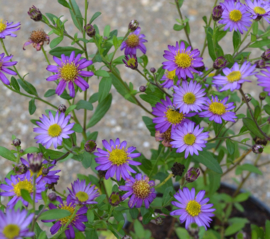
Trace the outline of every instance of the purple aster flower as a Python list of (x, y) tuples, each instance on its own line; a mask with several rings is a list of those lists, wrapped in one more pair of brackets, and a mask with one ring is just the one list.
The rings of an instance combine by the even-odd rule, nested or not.
[(50, 65), (46, 68), (47, 70), (56, 74), (51, 76), (46, 79), (48, 81), (56, 81), (54, 80), (60, 79), (60, 81), (56, 89), (56, 94), (61, 95), (65, 89), (65, 88), (68, 83), (68, 87), (70, 92), (70, 96), (73, 97), (75, 96), (75, 91), (74, 84), (78, 86), (83, 91), (84, 91), (89, 88), (89, 84), (82, 78), (80, 77), (90, 77), (94, 75), (94, 73), (89, 71), (82, 71), (82, 69), (87, 67), (92, 64), (92, 61), (90, 61), (84, 58), (80, 60), (81, 54), (78, 54), (75, 58), (75, 51), (73, 51), (70, 56), (71, 57), (65, 56), (63, 53), (61, 56), (61, 60), (54, 56), (53, 57), (54, 61), (58, 64), (58, 66)]
[(221, 4), (224, 10), (222, 14), (222, 19), (218, 22), (221, 24), (225, 24), (224, 31), (228, 30), (229, 28), (230, 32), (234, 30), (239, 31), (242, 35), (244, 30), (246, 32), (251, 25), (251, 15), (248, 11), (247, 13), (247, 9), (246, 5), (245, 5), (240, 2), (236, 2), (233, 0), (228, 0)]
[[(56, 174), (62, 170), (56, 170), (52, 171), (51, 169), (55, 167), (56, 163), (56, 161), (49, 162), (46, 160), (45, 159), (42, 163), (42, 167), (37, 174), (37, 177), (41, 177), (41, 179), (39, 180), (43, 181), (48, 184), (57, 183), (58, 179), (59, 181), (60, 176)], [(29, 168), (29, 163), (28, 161), (22, 158), (21, 157), (21, 162)], [(31, 178), (33, 176), (33, 172), (29, 169)], [(43, 172), (47, 171), (46, 172), (46, 173)], [(47, 170), (44, 170), (45, 169)]]
[(32, 221), (35, 214), (31, 214), (27, 216), (28, 212), (25, 210), (21, 210), (23, 211), (17, 210), (18, 211), (7, 209), (6, 213), (4, 214), (1, 210), (0, 213), (0, 238), (3, 239), (19, 239), (31, 237), (35, 235), (34, 231), (30, 233), (28, 228)]
[(134, 70), (136, 70), (138, 66), (137, 58), (136, 55), (125, 55), (125, 59), (123, 59), (123, 61), (126, 66), (126, 67), (130, 68)]
[(137, 166), (142, 164), (139, 162), (133, 161), (132, 159), (140, 156), (140, 153), (132, 153), (137, 147), (130, 147), (126, 148), (127, 144), (126, 140), (121, 143), (118, 137), (115, 141), (115, 142), (111, 139), (109, 144), (106, 140), (102, 141), (104, 147), (105, 147), (106, 151), (105, 151), (97, 147), (98, 152), (95, 152), (94, 155), (99, 156), (94, 160), (100, 165), (95, 168), (98, 170), (106, 171), (105, 179), (112, 177), (116, 174), (116, 179), (120, 182), (121, 175), (126, 181), (130, 176), (128, 170), (132, 173), (136, 173), (129, 165)]
[(200, 84), (193, 81), (187, 82), (188, 81), (183, 81), (181, 86), (178, 87), (174, 86), (174, 91), (175, 91), (174, 95), (173, 102), (179, 110), (179, 112), (186, 113), (190, 113), (188, 112), (193, 111), (197, 112), (202, 110), (201, 109), (206, 100), (205, 94), (206, 94), (204, 89), (202, 89)]
[(81, 181), (78, 179), (72, 184), (72, 190), (68, 188), (68, 189), (70, 193), (68, 197), (70, 197), (71, 202), (82, 205), (96, 204), (98, 203), (94, 201), (96, 197), (98, 197), (99, 196), (98, 189), (95, 189), (95, 185), (91, 185), (91, 183), (90, 182), (87, 186), (85, 180)]
[(144, 34), (140, 34), (141, 29), (139, 26), (135, 31), (130, 33), (127, 38), (128, 39), (121, 43), (121, 50), (125, 49), (125, 55), (136, 55), (136, 53), (137, 49), (141, 50), (143, 54), (146, 54), (146, 48), (144, 44), (143, 43), (148, 41), (145, 39), (145, 35)]
[[(174, 86), (174, 82), (175, 74), (176, 70), (171, 70), (173, 71), (166, 71), (164, 75), (164, 76), (159, 80), (164, 81), (161, 85), (163, 87), (169, 89), (173, 86)], [(180, 81), (178, 80), (177, 84), (179, 85)]]
[(254, 0), (254, 2), (253, 2), (250, 0), (246, 0), (247, 8), (247, 9), (252, 15), (252, 17), (255, 21), (255, 19), (259, 20), (262, 18), (264, 18), (269, 24), (270, 22), (270, 5), (268, 4), (263, 0)]
[(257, 85), (264, 87), (264, 91), (268, 92), (269, 97), (270, 95), (270, 67), (268, 67), (264, 70), (262, 70), (259, 72), (263, 75), (256, 75), (256, 76), (258, 79), (259, 84)]
[[(21, 200), (23, 204), (27, 207), (28, 206), (28, 202), (24, 200), (21, 196), (21, 189), (24, 189), (28, 191), (32, 198), (33, 198), (33, 179), (30, 175), (30, 174), (29, 170), (26, 174), (20, 175), (11, 175), (11, 179), (5, 178), (5, 180), (7, 184), (1, 184), (0, 187), (4, 192), (0, 192), (0, 196), (4, 196), (13, 197), (8, 203), (7, 205), (11, 208), (13, 208), (18, 201)], [(38, 200), (42, 199), (41, 194), (41, 192), (46, 190), (45, 189), (46, 183), (43, 181), (41, 181), (41, 177), (36, 178), (36, 191), (35, 202), (38, 202)]]
[(130, 208), (137, 207), (135, 208), (140, 208), (144, 201), (145, 208), (149, 208), (150, 203), (155, 199), (156, 195), (154, 187), (155, 186), (155, 182), (153, 181), (149, 181), (149, 179), (146, 175), (142, 176), (142, 174), (137, 174), (134, 180), (133, 176), (126, 180), (126, 184), (123, 186), (119, 186), (119, 189), (123, 191), (129, 191), (122, 196), (122, 200), (124, 200), (130, 196), (131, 196), (129, 201), (128, 204)]
[[(70, 197), (67, 197), (67, 200), (65, 204), (61, 198), (58, 195), (56, 200), (60, 203), (58, 206), (56, 206), (50, 202), (49, 207), (51, 209), (61, 209), (69, 211), (71, 215), (61, 219), (57, 220), (44, 220), (44, 222), (51, 222), (56, 221), (56, 223), (52, 226), (50, 230), (51, 234), (54, 234), (58, 232), (61, 227), (65, 225), (70, 219), (75, 210), (76, 204), (72, 202)], [(82, 223), (88, 221), (86, 215), (82, 215), (87, 212), (87, 207), (83, 205), (76, 213), (76, 215), (71, 222), (67, 227), (65, 231), (65, 234), (68, 239), (75, 238), (75, 234), (74, 227), (78, 230), (80, 231), (84, 231), (86, 226)]]
[(173, 148), (177, 148), (176, 152), (179, 153), (185, 151), (185, 158), (187, 158), (189, 154), (193, 155), (193, 153), (197, 155), (199, 155), (198, 151), (202, 151), (202, 148), (206, 146), (207, 141), (205, 139), (209, 138), (209, 133), (207, 132), (202, 132), (204, 128), (199, 128), (198, 124), (195, 128), (195, 123), (193, 122), (188, 122), (183, 125), (183, 127), (180, 127), (172, 131), (171, 137), (174, 141), (170, 142)]
[(68, 124), (69, 121), (71, 116), (69, 115), (65, 117), (65, 113), (60, 113), (57, 111), (55, 116), (54, 118), (51, 112), (49, 112), (49, 117), (43, 114), (43, 119), (41, 116), (40, 118), (41, 122), (36, 121), (38, 122), (35, 123), (39, 126), (38, 128), (34, 128), (34, 132), (41, 134), (35, 137), (36, 140), (37, 138), (37, 143), (41, 143), (43, 145), (47, 148), (48, 148), (53, 144), (54, 148), (57, 148), (57, 145), (62, 145), (62, 142), (63, 138), (69, 138), (70, 133), (71, 134), (75, 132), (72, 129), (75, 123), (72, 123)]
[(8, 61), (13, 57), (12, 55), (4, 57), (5, 54), (3, 53), (1, 54), (0, 55), (0, 79), (4, 84), (9, 85), (10, 85), (10, 83), (8, 79), (4, 74), (4, 73), (12, 75), (17, 75), (17, 73), (12, 70), (8, 69), (7, 67), (13, 66), (17, 64), (17, 62), (16, 61), (12, 62)]
[(163, 69), (170, 71), (176, 70), (176, 74), (180, 80), (180, 78), (186, 80), (187, 77), (193, 79), (194, 77), (192, 73), (198, 73), (200, 72), (194, 69), (195, 68), (204, 66), (203, 62), (202, 61), (203, 58), (199, 57), (200, 53), (199, 49), (192, 50), (191, 46), (188, 46), (186, 50), (183, 40), (180, 44), (180, 46), (178, 42), (176, 42), (176, 47), (168, 45), (168, 47), (169, 51), (165, 50), (164, 53), (166, 53), (162, 56), (169, 61), (162, 62), (163, 66)]
[(157, 103), (154, 108), (153, 106), (153, 111), (152, 113), (157, 117), (153, 119), (153, 123), (155, 123), (155, 129), (161, 133), (162, 133), (166, 132), (169, 127), (172, 126), (172, 131), (176, 128), (183, 125), (185, 122), (189, 122), (190, 120), (185, 117), (191, 117), (195, 115), (197, 113), (192, 113), (186, 114), (179, 112), (179, 111), (168, 96), (166, 96), (166, 100), (161, 100), (162, 103)]
[(0, 38), (4, 39), (7, 36), (15, 37), (18, 36), (12, 33), (20, 29), (20, 22), (19, 22), (15, 24), (13, 24), (13, 22), (8, 23), (7, 21), (5, 22), (2, 21), (4, 20), (0, 20)]
[(239, 65), (236, 61), (230, 70), (229, 68), (223, 68), (223, 74), (224, 72), (225, 76), (220, 75), (216, 76), (213, 77), (214, 81), (213, 79), (212, 83), (220, 86), (224, 85), (223, 86), (220, 90), (221, 91), (229, 90), (233, 91), (235, 90), (239, 90), (241, 86), (244, 82), (252, 82), (249, 80), (244, 79), (247, 77), (255, 74), (254, 70), (255, 72), (256, 65), (252, 65), (248, 62), (247, 61), (243, 63), (241, 67)]
[(212, 95), (212, 100), (208, 99), (206, 105), (202, 107), (203, 112), (200, 112), (198, 115), (201, 117), (205, 118), (205, 117), (209, 118), (210, 121), (213, 121), (213, 119), (216, 123), (221, 124), (222, 123), (222, 119), (226, 121), (236, 122), (235, 121), (234, 119), (237, 118), (235, 112), (229, 112), (229, 111), (234, 109), (235, 107), (233, 102), (226, 104), (227, 101), (229, 97), (224, 98), (223, 100), (219, 100), (217, 96), (213, 97)]
[(191, 223), (196, 223), (200, 228), (200, 226), (204, 226), (207, 231), (207, 227), (210, 227), (209, 223), (213, 220), (210, 218), (214, 216), (213, 212), (217, 209), (211, 208), (214, 204), (206, 204), (209, 200), (209, 198), (204, 198), (205, 194), (205, 190), (201, 190), (197, 195), (196, 197), (195, 192), (196, 194), (194, 187), (190, 190), (186, 187), (182, 189), (184, 190), (179, 190), (174, 196), (174, 198), (178, 201), (173, 201), (171, 202), (175, 207), (180, 208), (170, 213), (171, 216), (179, 216), (180, 223), (186, 222), (185, 225), (186, 230)]

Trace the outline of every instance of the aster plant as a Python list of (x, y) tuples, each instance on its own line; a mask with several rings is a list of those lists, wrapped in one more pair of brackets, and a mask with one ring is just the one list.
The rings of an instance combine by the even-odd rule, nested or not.
[[(28, 19), (42, 25), (44, 30), (26, 29), (32, 34), (23, 38), (22, 50), (33, 51), (28, 45), (32, 45), (45, 62), (37, 65), (48, 72), (34, 80), (22, 72), (23, 62), (19, 62), (19, 51), (14, 52), (8, 37), (15, 37), (22, 23), (14, 23), (9, 20), (0, 20), (0, 79), (8, 94), (17, 94), (28, 99), (33, 133), (27, 138), (11, 136), (11, 142), (7, 147), (0, 146), (0, 156), (8, 160), (5, 164), (6, 176), (0, 176), (0, 239), (95, 238), (103, 237), (120, 239), (185, 238), (243, 238), (249, 208), (245, 208), (240, 204), (250, 196), (241, 190), (251, 174), (262, 174), (260, 167), (267, 165), (269, 160), (260, 163), (260, 158), (269, 153), (270, 129), (270, 44), (270, 2), (263, 0), (228, 0), (214, 1), (207, 17), (203, 18), (204, 28), (196, 34), (192, 32), (198, 20), (191, 22), (183, 16), (182, 6), (186, 4), (184, 0), (173, 0), (173, 4), (167, 5), (179, 15), (172, 29), (184, 32), (175, 43), (167, 36), (167, 48), (160, 44), (156, 66), (148, 57), (159, 39), (153, 39), (150, 32), (145, 36), (147, 22), (141, 24), (135, 19), (126, 20), (126, 33), (119, 36), (120, 31), (107, 25), (102, 30), (96, 20), (100, 13), (93, 13), (87, 0), (83, 10), (77, 0), (55, 1), (69, 9), (70, 16), (63, 16), (64, 10), (55, 15), (41, 12), (42, 6), (35, 6), (24, 8)], [(122, 110), (124, 102), (112, 100), (116, 91), (124, 99), (140, 108), (145, 126), (133, 134), (134, 126), (130, 124), (130, 118), (139, 116), (132, 111), (128, 114), (123, 125), (133, 135), (107, 130), (102, 138), (99, 134), (101, 119), (110, 120), (110, 107), (113, 103)], [(218, 190), (225, 178), (234, 178), (237, 188), (233, 194), (226, 195)], [(268, 239), (270, 221), (266, 221), (265, 234), (261, 224), (251, 226), (252, 233)], [(142, 136), (146, 134), (153, 148), (148, 150)], [(46, 84), (46, 90), (34, 85), (42, 79)], [(66, 27), (64, 18), (74, 23), (74, 27)], [(254, 94), (248, 90), (256, 86), (261, 91)], [(202, 47), (196, 40), (205, 37)], [(37, 140), (35, 145), (30, 145), (29, 138)], [(232, 217), (232, 209), (238, 213), (239, 217)], [(76, 165), (70, 170), (66, 170), (66, 165)], [(145, 229), (144, 224), (147, 228), (158, 227), (156, 231)], [(119, 112), (120, 117), (127, 114)], [(244, 163), (248, 155), (249, 161)]]

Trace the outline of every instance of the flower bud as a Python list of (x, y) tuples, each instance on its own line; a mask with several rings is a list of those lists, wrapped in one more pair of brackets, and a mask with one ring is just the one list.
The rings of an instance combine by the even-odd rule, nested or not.
[(256, 65), (256, 68), (261, 69), (266, 67), (266, 64), (264, 60), (262, 59), (255, 62)]
[(227, 60), (223, 57), (222, 56), (217, 58), (216, 59), (213, 64), (213, 68), (218, 70), (219, 69), (220, 69), (226, 66), (227, 62)]
[(174, 177), (178, 176), (182, 176), (183, 173), (185, 169), (185, 166), (183, 164), (179, 163), (175, 162), (177, 163), (174, 163), (172, 168), (171, 169), (172, 173), (174, 176)]
[(30, 8), (29, 9), (28, 14), (32, 20), (37, 21), (41, 21), (42, 19), (42, 14), (38, 8), (37, 9), (34, 5)]
[(96, 33), (95, 28), (90, 24), (86, 24), (88, 25), (84, 26), (84, 29), (86, 33), (89, 37), (94, 37)]
[(85, 143), (84, 147), (85, 151), (91, 153), (95, 151), (97, 147), (97, 145), (95, 141), (93, 140), (89, 140)]
[(256, 136), (257, 137), (253, 138), (254, 142), (256, 143), (254, 144), (262, 145), (266, 146), (267, 144), (267, 140), (266, 139), (262, 139)]
[(16, 148), (17, 147), (21, 145), (21, 140), (16, 138), (16, 139), (13, 140), (13, 144)]
[[(250, 94), (246, 93), (245, 96), (247, 102), (250, 102), (252, 100), (252, 96)], [(245, 102), (244, 98), (242, 98), (242, 102), (243, 100)]]
[(194, 67), (194, 69), (200, 72), (203, 72), (205, 69), (205, 65), (204, 65), (200, 67)]
[(265, 61), (269, 61), (270, 59), (270, 49), (267, 49), (261, 56)]
[(106, 173), (107, 171), (98, 170), (98, 177), (101, 178), (105, 178)]
[(50, 201), (55, 201), (57, 197), (56, 193), (52, 192), (50, 193), (49, 193), (48, 197)]
[(60, 106), (59, 104), (58, 111), (64, 113), (66, 112), (66, 106), (64, 104), (61, 104)]
[(112, 193), (109, 198), (109, 203), (113, 206), (118, 206), (120, 204), (121, 200), (121, 194), (120, 196), (119, 192), (112, 192)]
[(125, 66), (134, 70), (136, 70), (138, 68), (138, 64), (136, 55), (125, 55), (125, 59), (121, 60), (124, 62)]
[(49, 169), (47, 168), (43, 168), (42, 170), (42, 174), (43, 176), (47, 176), (49, 172)]
[(128, 28), (129, 30), (133, 32), (134, 31), (139, 27), (139, 22), (137, 20), (133, 20), (129, 23)]
[(219, 5), (217, 6), (215, 6), (212, 12), (212, 17), (214, 21), (216, 21), (220, 20), (223, 12), (223, 8)]
[(27, 154), (27, 158), (29, 163), (29, 167), (32, 172), (35, 173), (39, 172), (42, 167), (43, 155), (42, 153), (34, 153), (32, 154)]
[(153, 73), (157, 72), (156, 71), (156, 70), (153, 66), (151, 69), (150, 67), (150, 72)]
[(261, 92), (259, 95), (259, 99), (262, 101), (263, 99), (264, 101), (267, 95), (265, 92)]
[(49, 190), (50, 189), (54, 191), (55, 191), (55, 185), (58, 183), (50, 183), (52, 184), (47, 184)]
[(200, 174), (200, 170), (197, 168), (191, 167), (187, 172), (185, 177), (187, 182), (191, 182), (190, 183), (195, 181), (199, 176)]
[(23, 148), (22, 150), (21, 148), (19, 152), (22, 154), (24, 152)]
[(145, 92), (146, 91), (146, 87), (144, 86), (140, 86), (139, 91), (141, 92)]
[(261, 154), (263, 151), (264, 147), (260, 145), (256, 144), (252, 146), (252, 151), (256, 154)]
[(20, 175), (21, 174), (25, 174), (27, 171), (28, 170), (26, 165), (22, 164), (17, 164), (16, 166), (15, 164), (13, 170), (15, 174)]

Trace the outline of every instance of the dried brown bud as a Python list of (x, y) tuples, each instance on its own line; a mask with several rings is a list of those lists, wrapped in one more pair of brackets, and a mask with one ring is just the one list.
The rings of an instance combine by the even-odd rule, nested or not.
[(183, 173), (185, 169), (185, 166), (183, 164), (179, 163), (176, 162), (171, 169), (174, 176), (174, 177), (178, 176), (182, 176)]

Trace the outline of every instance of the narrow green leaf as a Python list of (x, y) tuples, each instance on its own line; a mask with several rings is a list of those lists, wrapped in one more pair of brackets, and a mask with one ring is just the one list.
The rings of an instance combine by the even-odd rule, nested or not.
[(34, 114), (36, 110), (35, 100), (33, 97), (29, 102), (29, 111), (30, 115), (33, 115)]
[(110, 77), (109, 73), (107, 71), (103, 70), (97, 70), (97, 72), (96, 70), (94, 74), (97, 76), (108, 77)]
[(243, 121), (244, 126), (245, 126), (254, 134), (260, 138), (264, 139), (265, 138), (264, 136), (257, 127), (255, 123), (252, 119), (248, 118), (244, 118)]
[(266, 220), (265, 225), (265, 239), (270, 239), (270, 221), (268, 220)]
[(105, 37), (109, 37), (110, 31), (110, 25), (106, 25), (104, 29), (104, 35)]
[(50, 43), (50, 48), (54, 48), (59, 44), (61, 43), (64, 37), (63, 36), (59, 36), (59, 37), (53, 39)]
[(144, 234), (145, 232), (143, 227), (141, 223), (136, 219), (134, 222), (134, 229), (137, 236), (141, 239), (142, 239), (144, 238)]
[(77, 105), (72, 105), (68, 107), (65, 113), (65, 115), (67, 115), (77, 107)]
[(35, 147), (31, 146), (33, 147), (30, 147), (26, 148), (23, 152), (23, 154), (33, 153), (38, 152), (36, 153), (40, 152), (39, 148)]
[(70, 0), (70, 2), (71, 6), (70, 7), (71, 9), (69, 10), (72, 18), (73, 22), (78, 29), (78, 30), (82, 31), (83, 29), (83, 18), (79, 7), (76, 2), (76, 0)]
[(0, 156), (2, 156), (2, 157), (7, 159), (11, 161), (14, 161), (15, 163), (16, 159), (16, 158), (12, 152), (6, 148), (2, 146), (0, 146)]
[(22, 81), (21, 79), (18, 79), (19, 84), (20, 84), (25, 91), (30, 94), (37, 96), (37, 92), (34, 86), (30, 83), (26, 81)]
[(264, 40), (258, 41), (250, 45), (249, 48), (261, 48), (265, 46), (269, 45), (269, 39)]
[(81, 100), (75, 105), (77, 105), (76, 108), (76, 110), (82, 109), (86, 109), (91, 111), (92, 109), (93, 111), (93, 105), (90, 103), (92, 102)]
[(33, 201), (28, 191), (24, 189), (21, 189), (21, 195), (24, 200), (31, 204), (33, 203)]
[(242, 171), (247, 171), (261, 175), (262, 175), (261, 169), (260, 171), (256, 166), (255, 166), (251, 164), (242, 164), (244, 165), (237, 166), (236, 171), (235, 169), (235, 174), (238, 175), (242, 173)]
[(270, 114), (270, 105), (266, 105), (263, 107), (265, 111), (269, 116)]
[(56, 94), (54, 89), (50, 89), (46, 91), (44, 95), (45, 98), (46, 96), (46, 98), (51, 96), (55, 94)]
[(58, 0), (58, 4), (59, 3), (65, 7), (70, 9), (69, 3), (65, 0)]
[(69, 216), (72, 214), (68, 211), (63, 209), (52, 209), (47, 211), (46, 211), (41, 214), (39, 218), (39, 220), (52, 220), (56, 219), (55, 220), (64, 218)]
[(206, 30), (207, 31), (206, 33), (207, 35), (208, 49), (209, 54), (212, 60), (215, 61), (216, 57), (216, 55), (215, 51), (212, 37), (213, 31), (209, 26)]
[(142, 118), (146, 126), (150, 132), (151, 136), (155, 136), (155, 125), (152, 120), (152, 119), (146, 116), (143, 116)]
[(101, 12), (98, 12), (94, 13), (94, 14), (91, 18), (89, 22), (90, 25), (96, 18), (98, 18), (101, 14)]
[(236, 50), (241, 42), (241, 35), (238, 31), (234, 31), (233, 36), (233, 42), (234, 50)]
[(173, 30), (178, 31), (182, 31), (180, 30), (184, 29), (185, 25), (174, 24), (173, 29)]
[(57, 47), (51, 50), (50, 51), (49, 53), (54, 56), (59, 57), (57, 58), (61, 58), (61, 55), (64, 54), (66, 56), (70, 56), (70, 55), (74, 50), (76, 55), (78, 54), (82, 54), (84, 52), (81, 50), (73, 47), (67, 46), (65, 47)]
[(74, 124), (73, 128), (71, 129), (78, 133), (82, 133), (83, 129), (81, 125), (78, 124)]
[(229, 155), (233, 155), (233, 154), (235, 150), (235, 142), (233, 142), (229, 139), (226, 140), (226, 145)]
[(11, 79), (11, 84), (16, 91), (20, 91), (20, 87), (16, 79), (14, 79), (16, 78), (12, 76)]
[(106, 98), (110, 91), (112, 84), (112, 78), (110, 77), (103, 77), (100, 82), (99, 85), (99, 89), (98, 94), (99, 98), (98, 101), (101, 102)]
[(247, 193), (241, 193), (236, 196), (233, 200), (235, 202), (241, 202), (245, 201), (249, 198), (250, 194), (251, 193), (245, 192)]
[(94, 214), (93, 210), (95, 209), (88, 209), (87, 214), (87, 218), (89, 223), (93, 222), (94, 220)]
[(240, 231), (245, 225), (245, 223), (241, 222), (237, 223), (234, 223), (228, 227), (226, 228), (225, 232), (225, 236), (229, 236), (235, 233)]

